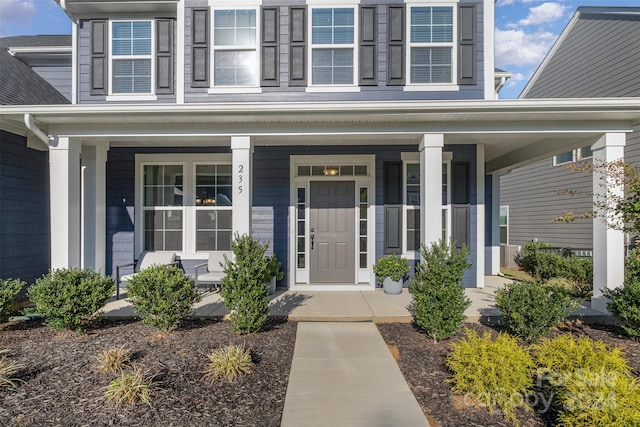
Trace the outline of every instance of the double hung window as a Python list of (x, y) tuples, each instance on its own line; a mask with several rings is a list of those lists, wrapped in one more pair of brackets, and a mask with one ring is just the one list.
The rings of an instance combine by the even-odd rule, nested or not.
[(454, 7), (450, 6), (409, 6), (408, 28), (409, 52), (407, 56), (409, 73), (409, 84), (450, 84), (454, 82), (455, 51), (454, 47), (455, 21)]
[(254, 87), (258, 85), (258, 28), (256, 16), (257, 9), (252, 8), (248, 9), (213, 9), (213, 78), (214, 86), (225, 86)]
[(355, 11), (354, 7), (344, 8), (335, 8), (313, 7), (311, 11), (311, 85), (353, 85), (355, 81), (355, 59), (356, 55), (355, 48)]
[(193, 254), (231, 249), (232, 229), (232, 183), (231, 164), (224, 159), (214, 159), (210, 162), (197, 156), (182, 155), (174, 160), (162, 160), (163, 155), (142, 155), (139, 171), (142, 180), (140, 200), (142, 215), (136, 225), (137, 229), (142, 231), (139, 235), (140, 250), (173, 251), (183, 254)]
[(111, 21), (111, 69), (112, 73), (111, 94), (152, 94), (153, 80), (153, 22), (149, 20), (135, 20), (131, 21)]

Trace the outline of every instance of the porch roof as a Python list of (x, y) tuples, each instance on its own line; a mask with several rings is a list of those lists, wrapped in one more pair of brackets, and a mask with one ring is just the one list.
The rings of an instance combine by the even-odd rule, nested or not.
[(636, 98), (602, 99), (552, 99), (444, 101), (393, 101), (381, 102), (259, 103), (58, 105), (14, 106), (0, 106), (0, 128), (26, 136), (25, 114), (32, 115), (37, 126), (50, 136), (78, 138), (86, 144), (107, 144), (114, 146), (228, 145), (230, 135), (250, 135), (255, 145), (322, 144), (418, 144), (424, 133), (445, 133), (445, 144), (485, 144), (486, 173), (504, 171), (572, 149), (590, 145), (606, 132), (631, 132), (635, 126), (640, 126), (640, 99)]

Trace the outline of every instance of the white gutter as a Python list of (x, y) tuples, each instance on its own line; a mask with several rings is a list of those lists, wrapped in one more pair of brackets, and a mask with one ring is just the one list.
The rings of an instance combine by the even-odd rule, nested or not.
[(50, 141), (48, 136), (39, 128), (35, 125), (32, 114), (26, 113), (24, 115), (24, 122), (27, 129), (31, 132), (39, 139), (48, 147), (50, 148)]

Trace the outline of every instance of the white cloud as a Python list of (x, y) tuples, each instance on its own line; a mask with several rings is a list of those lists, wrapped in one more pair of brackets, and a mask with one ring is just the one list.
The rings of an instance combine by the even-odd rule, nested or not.
[(36, 13), (36, 7), (33, 0), (0, 0), (0, 28), (4, 27), (8, 24), (26, 25)]
[(521, 82), (525, 81), (525, 76), (521, 73), (514, 73), (511, 78), (507, 80), (506, 87), (509, 88), (519, 86)]
[(523, 26), (549, 23), (563, 17), (566, 7), (556, 2), (547, 2), (529, 9), (529, 14), (526, 19), (521, 19), (518, 23)]
[(544, 31), (529, 33), (522, 30), (503, 30), (495, 29), (495, 58), (496, 66), (503, 67), (510, 65), (522, 66), (525, 65), (538, 64), (543, 58), (557, 37), (554, 34)]

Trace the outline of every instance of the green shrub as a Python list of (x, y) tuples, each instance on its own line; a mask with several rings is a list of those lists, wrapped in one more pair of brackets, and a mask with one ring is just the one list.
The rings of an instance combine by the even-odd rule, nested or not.
[(179, 326), (180, 322), (192, 314), (192, 305), (202, 299), (193, 285), (190, 277), (185, 274), (183, 270), (175, 266), (160, 265), (148, 268), (141, 271), (128, 281), (128, 298), (131, 302), (144, 323), (165, 331), (173, 330)]
[(377, 280), (381, 282), (387, 277), (389, 277), (394, 281), (399, 281), (403, 279), (411, 269), (407, 259), (394, 254), (379, 258), (377, 262), (373, 267), (373, 270)]
[(409, 285), (412, 296), (411, 310), (416, 324), (435, 340), (442, 340), (450, 337), (460, 330), (461, 325), (465, 318), (464, 311), (470, 306), (470, 301), (466, 296), (462, 282), (464, 270), (470, 266), (467, 258), (469, 251), (466, 246), (459, 250), (455, 248), (453, 241), (448, 243), (441, 239), (438, 243), (433, 243), (429, 249), (422, 244), (421, 253), (423, 261), (416, 266), (415, 273)]
[(155, 376), (149, 376), (145, 374), (140, 366), (134, 366), (130, 372), (122, 372), (120, 376), (112, 381), (105, 389), (104, 399), (113, 402), (115, 406), (119, 406), (123, 403), (134, 404), (141, 402), (151, 406), (151, 399), (153, 392), (157, 389), (159, 384), (154, 381)]
[(567, 295), (562, 289), (545, 286), (539, 283), (531, 282), (514, 282), (496, 291), (496, 304), (500, 311), (506, 328), (509, 332), (529, 342), (533, 342), (548, 334), (551, 328), (557, 325), (578, 307), (578, 301)]
[(588, 381), (574, 379), (568, 382), (565, 388), (567, 397), (563, 400), (563, 408), (559, 415), (559, 425), (566, 427), (621, 427), (640, 426), (640, 383), (638, 379), (619, 375), (602, 378), (595, 383)]
[(519, 406), (531, 411), (530, 405), (525, 404), (525, 398), (530, 392), (534, 367), (534, 363), (530, 354), (519, 346), (517, 340), (501, 332), (493, 341), (490, 332), (485, 332), (480, 338), (474, 330), (466, 330), (466, 337), (459, 340), (451, 345), (452, 350), (446, 358), (445, 364), (453, 373), (453, 377), (447, 381), (453, 383), (453, 391), (473, 398), (487, 407), (492, 414), (496, 406), (501, 409), (506, 419), (518, 426), (518, 421), (515, 415), (515, 409)]
[(547, 281), (551, 278), (556, 277), (556, 273), (558, 269), (557, 262), (560, 257), (556, 254), (549, 251), (544, 251), (543, 248), (552, 247), (549, 243), (538, 241), (536, 242), (532, 241), (524, 244), (519, 255), (519, 264), (523, 270), (538, 280)]
[(266, 322), (268, 314), (268, 289), (265, 285), (273, 278), (273, 267), (269, 257), (264, 257), (269, 244), (262, 244), (254, 239), (249, 235), (236, 235), (232, 243), (232, 250), (234, 254), (234, 260), (225, 259), (224, 271), (225, 275), (221, 282), (221, 295), (225, 305), (230, 311), (230, 319), (237, 333), (248, 333), (260, 331)]
[(636, 338), (640, 337), (640, 278), (633, 278), (625, 281), (623, 287), (610, 290), (605, 290), (604, 295), (611, 300), (607, 304), (608, 310), (621, 321), (622, 326), (628, 335)]
[(640, 249), (637, 248), (630, 251), (625, 259), (625, 280), (640, 279)]
[(581, 299), (588, 299), (592, 295), (593, 285), (593, 260), (589, 258), (581, 258), (574, 256), (570, 256), (562, 258), (563, 272), (561, 272), (560, 277), (566, 278), (569, 283), (568, 284), (567, 289), (571, 295)]
[(6, 279), (8, 280), (0, 280), (0, 323), (6, 322), (10, 316), (13, 305), (16, 301), (16, 298), (19, 292), (25, 284), (25, 282), (18, 280)]
[(215, 351), (208, 355), (210, 362), (208, 367), (204, 372), (206, 378), (213, 382), (221, 378), (227, 379), (229, 382), (233, 382), (239, 375), (252, 373), (253, 363), (250, 352), (242, 345), (230, 345)]
[(72, 268), (54, 270), (36, 281), (35, 285), (31, 286), (28, 291), (29, 299), (36, 304), (36, 311), (44, 316), (46, 324), (54, 329), (68, 328), (82, 333), (96, 320), (98, 310), (102, 308), (113, 294), (115, 287), (113, 279), (87, 269)]

